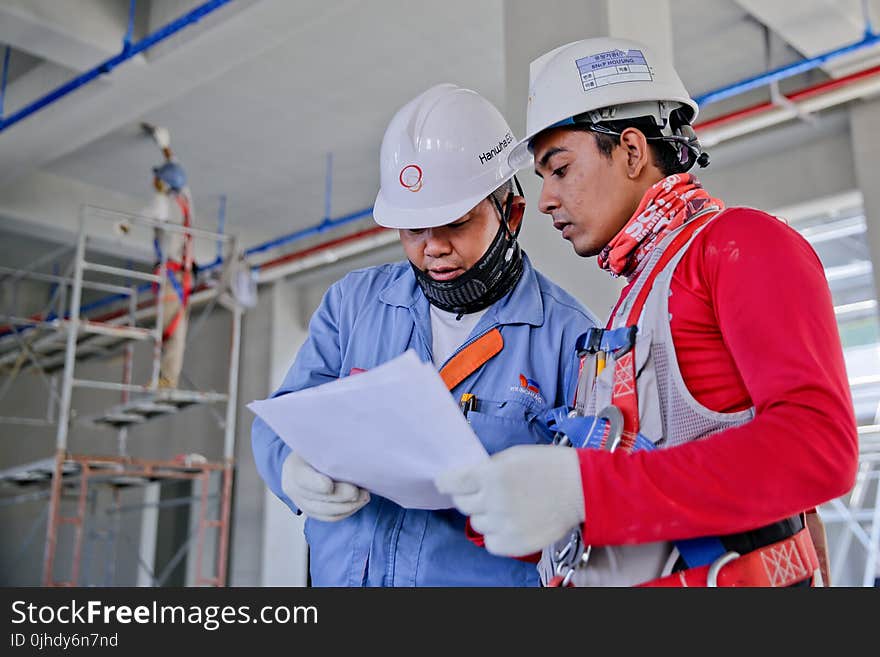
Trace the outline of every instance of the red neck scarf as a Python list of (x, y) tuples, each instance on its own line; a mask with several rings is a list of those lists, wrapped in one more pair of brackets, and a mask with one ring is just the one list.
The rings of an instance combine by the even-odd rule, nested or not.
[(599, 266), (613, 275), (630, 277), (639, 271), (647, 256), (666, 234), (678, 228), (707, 206), (716, 205), (720, 211), (724, 208), (723, 202), (710, 196), (693, 174), (683, 173), (669, 176), (659, 181), (647, 190), (634, 214), (622, 229), (600, 253), (598, 257)]

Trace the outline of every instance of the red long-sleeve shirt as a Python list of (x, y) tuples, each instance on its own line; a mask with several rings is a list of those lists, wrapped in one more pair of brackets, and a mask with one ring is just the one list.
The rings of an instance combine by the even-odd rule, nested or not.
[(727, 210), (699, 234), (675, 270), (669, 302), (673, 340), (684, 381), (695, 398), (713, 410), (732, 412), (755, 405), (755, 420), (714, 436), (670, 449), (631, 454), (579, 449), (586, 513), (584, 540), (592, 545), (615, 545), (735, 533), (752, 529), (798, 513), (846, 493), (854, 482), (858, 450), (856, 426), (832, 302), (822, 266), (811, 246), (792, 229), (764, 212), (743, 208)]

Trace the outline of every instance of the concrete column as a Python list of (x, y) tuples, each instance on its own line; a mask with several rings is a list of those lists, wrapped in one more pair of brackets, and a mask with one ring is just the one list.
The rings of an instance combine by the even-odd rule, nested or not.
[[(864, 207), (867, 228), (866, 237), (873, 268), (874, 293), (876, 297), (880, 288), (880, 171), (877, 166), (877, 162), (880, 157), (880, 132), (877, 128), (877, 119), (880, 114), (880, 99), (874, 99), (866, 102), (859, 102), (853, 105), (850, 111), (851, 142), (857, 183), (863, 195)], [(860, 572), (864, 575), (866, 553), (860, 551), (856, 548), (853, 552), (862, 558), (858, 561)], [(875, 566), (875, 576), (880, 578), (880, 561)], [(861, 582), (857, 577), (855, 584), (869, 584), (863, 578)]]
[[(307, 582), (308, 564), (308, 547), (303, 534), (305, 516), (296, 516), (266, 487), (265, 492), (262, 565), (261, 580), (263, 586), (305, 586)], [(274, 284), (272, 291), (272, 316), (271, 323), (269, 387), (270, 393), (279, 387), (298, 350), (306, 339), (307, 331), (301, 317), (298, 286), (288, 280), (282, 280)]]
[(859, 102), (853, 105), (850, 111), (850, 122), (851, 140), (856, 182), (862, 193), (867, 227), (866, 237), (873, 266), (875, 296), (880, 288), (880, 169), (876, 166), (880, 156), (880, 132), (877, 125), (880, 114), (880, 98), (865, 102)]
[[(537, 3), (526, 0), (508, 0), (504, 5), (504, 29), (506, 104), (502, 109), (517, 136), (524, 135), (530, 61), (556, 47), (579, 39), (609, 35), (636, 39), (650, 45), (663, 54), (671, 53), (672, 45), (668, 0), (559, 0)], [(530, 170), (522, 170), (518, 177), (524, 188), (527, 200), (526, 222), (522, 233), (521, 242), (537, 268), (575, 296), (603, 319), (609, 314), (625, 281), (612, 278), (597, 268), (594, 259), (580, 259), (552, 227), (548, 217), (537, 212), (537, 203), (540, 192), (540, 181)]]
[[(141, 514), (141, 523), (139, 553), (143, 565), (155, 574), (155, 559), (159, 512), (157, 505), (160, 500), (160, 483), (151, 483), (143, 487), (143, 500), (144, 508)], [(153, 577), (139, 563), (138, 567), (136, 585), (140, 587), (153, 587)]]
[(671, 18), (669, 0), (607, 0), (608, 33), (613, 36), (632, 39), (649, 45), (657, 56), (674, 60)]

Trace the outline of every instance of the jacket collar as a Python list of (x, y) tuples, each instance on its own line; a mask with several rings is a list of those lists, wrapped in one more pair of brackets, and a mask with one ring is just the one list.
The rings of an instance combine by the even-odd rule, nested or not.
[[(491, 319), (494, 324), (502, 325), (511, 324), (528, 324), (540, 327), (544, 321), (544, 309), (536, 272), (532, 266), (527, 255), (523, 253), (524, 268), (522, 276), (513, 291), (495, 303), (483, 319)], [(403, 274), (387, 285), (379, 294), (379, 300), (388, 305), (412, 309), (420, 317), (428, 317), (428, 301), (419, 287), (410, 265), (407, 261)]]

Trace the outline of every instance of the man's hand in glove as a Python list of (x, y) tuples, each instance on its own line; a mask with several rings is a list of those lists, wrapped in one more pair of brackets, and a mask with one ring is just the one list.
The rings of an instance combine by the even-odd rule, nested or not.
[(337, 482), (316, 470), (296, 454), (292, 452), (285, 460), (282, 469), (281, 485), (283, 490), (299, 509), (308, 516), (323, 521), (339, 521), (355, 513), (370, 501), (370, 492), (349, 483)]
[(548, 445), (523, 445), (509, 448), (493, 455), (490, 459), (472, 467), (443, 473), (434, 480), (440, 493), (451, 495), (456, 506), (462, 513), (469, 516), (472, 528), (484, 535), (486, 548), (495, 555), (520, 556), (540, 550), (565, 536), (568, 531), (583, 522), (585, 515), (579, 461), (575, 449)]

